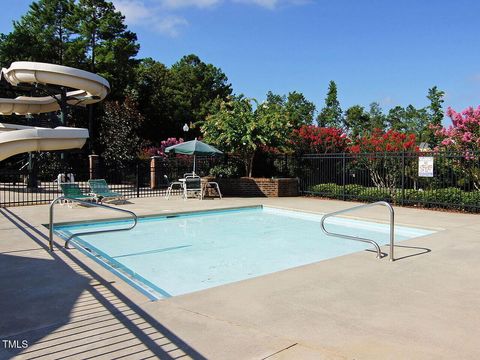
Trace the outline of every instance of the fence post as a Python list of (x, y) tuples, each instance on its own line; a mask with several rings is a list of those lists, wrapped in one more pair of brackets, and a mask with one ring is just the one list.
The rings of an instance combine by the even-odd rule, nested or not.
[(159, 168), (157, 159), (161, 158), (158, 156), (152, 156), (150, 160), (150, 188), (155, 190), (158, 186), (160, 173), (160, 168)]
[(401, 203), (402, 207), (404, 205), (405, 193), (405, 150), (403, 150), (402, 153), (402, 162), (401, 169), (402, 167), (401, 178)]
[(342, 154), (342, 179), (343, 191), (342, 198), (344, 202), (346, 199), (345, 187), (346, 185), (346, 154), (344, 151)]
[(136, 197), (139, 198), (140, 196), (140, 188), (139, 169), (139, 165), (137, 162), (136, 167)]
[(89, 179), (94, 179), (98, 178), (99, 159), (99, 155), (91, 154), (92, 155), (88, 155), (89, 159)]

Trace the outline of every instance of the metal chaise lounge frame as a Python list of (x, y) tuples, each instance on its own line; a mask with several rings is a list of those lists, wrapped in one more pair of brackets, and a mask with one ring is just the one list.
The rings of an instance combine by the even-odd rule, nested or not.
[(95, 194), (96, 198), (101, 202), (104, 200), (111, 200), (116, 199), (123, 200), (124, 203), (126, 203), (126, 199), (124, 195), (118, 192), (114, 192), (110, 190), (108, 185), (105, 179), (92, 179), (88, 181), (92, 194)]
[(174, 186), (179, 186), (179, 190), (182, 190), (182, 196), (183, 194), (183, 188), (184, 184), (182, 182), (178, 181), (176, 181), (170, 182), (168, 176), (164, 174), (164, 178), (166, 182), (168, 187), (167, 188), (165, 198), (168, 200), (170, 197)]
[(186, 176), (185, 178), (184, 191), (184, 197), (185, 201), (188, 197), (188, 194), (193, 192), (195, 195), (199, 193), (200, 199), (203, 199), (203, 194), (201, 182), (201, 178), (196, 175), (192, 175), (194, 176)]
[(63, 193), (64, 198), (68, 201), (70, 199), (74, 200), (76, 199), (88, 201), (87, 200), (97, 201), (97, 198), (95, 196), (88, 194), (84, 194), (77, 183), (60, 183), (59, 185)]
[(203, 184), (202, 189), (202, 196), (205, 197), (206, 192), (207, 194), (207, 189), (210, 188), (211, 188), (215, 189), (220, 199), (222, 199), (222, 194), (218, 183), (213, 181), (207, 181)]

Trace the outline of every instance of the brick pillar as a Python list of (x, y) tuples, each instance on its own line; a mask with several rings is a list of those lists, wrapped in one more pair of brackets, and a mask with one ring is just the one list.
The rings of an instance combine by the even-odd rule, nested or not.
[(95, 155), (91, 154), (93, 155), (89, 155), (89, 177), (90, 179), (94, 179), (98, 178), (99, 174), (99, 155)]
[(161, 157), (157, 156), (152, 156), (150, 162), (150, 188), (152, 189), (156, 189), (160, 180), (160, 175), (161, 177), (160, 171), (160, 167), (157, 160)]

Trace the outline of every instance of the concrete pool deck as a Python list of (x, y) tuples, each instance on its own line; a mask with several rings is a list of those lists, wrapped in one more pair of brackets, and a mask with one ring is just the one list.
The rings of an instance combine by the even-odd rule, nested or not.
[[(0, 360), (15, 356), (22, 359), (49, 358), (145, 359), (149, 358), (272, 359), (475, 359), (480, 357), (480, 238), (480, 219), (478, 215), (442, 212), (396, 207), (396, 223), (439, 230), (435, 234), (405, 241), (395, 247), (397, 261), (377, 260), (374, 253), (365, 251), (165, 300), (151, 301), (142, 294), (77, 250), (57, 250), (52, 254), (47, 251), (47, 229), (42, 225), (48, 222), (48, 205), (0, 209)], [(134, 199), (121, 207), (141, 215), (264, 204), (277, 207), (324, 213), (354, 206), (358, 203), (302, 198), (228, 198), (221, 200), (166, 200), (157, 197)], [(57, 206), (56, 222), (77, 221), (118, 216), (102, 209), (77, 207), (71, 208)], [(385, 208), (370, 208), (351, 215), (359, 218), (387, 222)]]

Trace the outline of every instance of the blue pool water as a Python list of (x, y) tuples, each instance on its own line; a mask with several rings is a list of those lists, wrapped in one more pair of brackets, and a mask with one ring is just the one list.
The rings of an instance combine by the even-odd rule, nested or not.
[[(139, 219), (137, 227), (130, 231), (79, 236), (72, 241), (79, 249), (88, 249), (88, 253), (122, 276), (133, 285), (145, 291), (153, 298), (168, 297), (192, 292), (323, 260), (371, 248), (368, 244), (326, 236), (321, 232), (319, 224), (321, 215), (268, 208), (251, 208), (186, 214), (174, 217), (160, 216)], [(370, 238), (382, 244), (388, 243), (389, 226), (384, 224), (341, 218), (329, 218), (327, 222), (327, 229), (336, 232)], [(93, 230), (128, 226), (128, 221), (111, 221), (97, 223), (64, 225), (55, 228), (57, 234), (61, 236)], [(434, 231), (396, 226), (396, 241), (427, 235)], [(376, 258), (372, 252), (372, 262)]]

